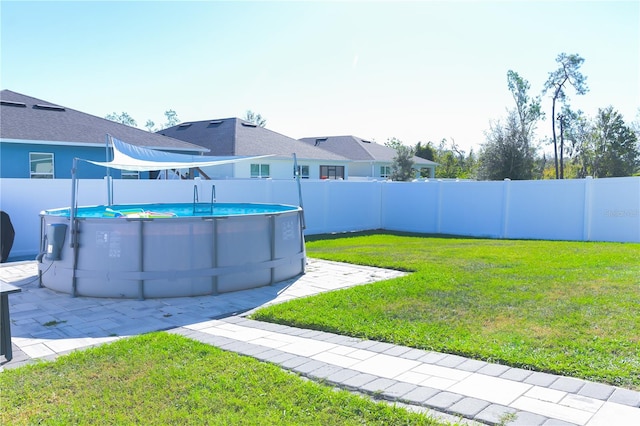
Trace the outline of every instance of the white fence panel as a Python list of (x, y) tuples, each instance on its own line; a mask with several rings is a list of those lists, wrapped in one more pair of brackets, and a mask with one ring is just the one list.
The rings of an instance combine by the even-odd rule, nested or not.
[(298, 191), (294, 180), (251, 179), (223, 180), (172, 180), (168, 181), (134, 180), (124, 180), (114, 181), (114, 204), (131, 203), (190, 203), (194, 201), (194, 187), (197, 188), (197, 198), (200, 203), (207, 203), (211, 201), (213, 188), (215, 185), (215, 197), (216, 201), (228, 203), (274, 203), (298, 205)]
[[(11, 251), (11, 256), (19, 256), (38, 253), (40, 244), (40, 211), (47, 209), (69, 207), (71, 195), (71, 184), (70, 180), (57, 179), (53, 180), (27, 179), (0, 179), (0, 209), (8, 213), (16, 233), (13, 247)], [(105, 183), (101, 180), (88, 180), (83, 182), (84, 190), (78, 199), (81, 204), (88, 205), (102, 204), (106, 195)]]
[[(271, 180), (269, 184), (270, 186), (270, 192), (269, 203), (285, 204), (290, 205), (299, 205), (299, 193), (296, 181), (292, 179), (290, 180)], [(304, 196), (304, 190), (303, 192), (303, 198)]]
[(329, 187), (324, 181), (312, 180), (314, 181), (305, 181), (302, 187), (304, 213), (306, 225), (306, 234), (317, 234), (330, 232), (330, 224), (327, 222), (330, 217), (327, 213), (329, 205), (328, 199)]
[(505, 182), (504, 184), (508, 189), (507, 209), (508, 213), (506, 220), (504, 238), (528, 238), (562, 240), (583, 240), (584, 223), (585, 180), (556, 181), (519, 181)]
[[(640, 243), (640, 177), (552, 181), (507, 181), (503, 182), (439, 181), (401, 183), (378, 181), (335, 181), (303, 180), (301, 184), (308, 236), (312, 234), (380, 229), (422, 233), (434, 233), (501, 238), (613, 241)], [(216, 186), (217, 202), (245, 202), (298, 204), (298, 190), (294, 180), (251, 179), (241, 180), (188, 181), (172, 180), (119, 180), (114, 180), (113, 203), (193, 203), (194, 185), (198, 188), (199, 202), (210, 202), (212, 185)], [(12, 256), (31, 255), (39, 251), (40, 214), (42, 210), (69, 206), (71, 197), (71, 180), (0, 179), (0, 208), (10, 215), (16, 234)], [(107, 204), (106, 180), (78, 180), (78, 205)]]
[(303, 201), (308, 234), (314, 234), (336, 232), (344, 232), (377, 229), (381, 227), (380, 217), (381, 213), (381, 205), (379, 183), (375, 182), (358, 182), (323, 180), (304, 180), (302, 184)]
[(439, 196), (443, 182), (430, 181), (428, 182), (413, 182), (409, 183), (395, 182), (382, 182), (382, 228), (395, 231), (426, 233), (438, 233)]
[(590, 190), (590, 196), (587, 200), (587, 219), (590, 225), (584, 239), (625, 242), (631, 241), (640, 242), (640, 178), (613, 178), (609, 179), (601, 179), (587, 180)]
[[(240, 203), (250, 202), (261, 203), (269, 203), (273, 194), (270, 185), (273, 181), (269, 179), (242, 179), (238, 180), (228, 180), (206, 181), (200, 181), (202, 185), (215, 184), (217, 197), (219, 202)], [(204, 191), (210, 198), (210, 191), (206, 190)]]
[(501, 237), (503, 229), (504, 207), (503, 203), (505, 188), (504, 182), (465, 182), (446, 181), (441, 183), (442, 187), (439, 202), (439, 224), (438, 233), (474, 236), (481, 237)]
[[(196, 181), (180, 180), (129, 180), (113, 179), (113, 204), (163, 203), (189, 203), (193, 202), (193, 186)], [(84, 180), (79, 180), (79, 193), (83, 192)], [(204, 196), (205, 194), (200, 193), (200, 201), (207, 201), (210, 195)], [(107, 204), (105, 199), (102, 204)], [(77, 205), (83, 205), (81, 202)]]

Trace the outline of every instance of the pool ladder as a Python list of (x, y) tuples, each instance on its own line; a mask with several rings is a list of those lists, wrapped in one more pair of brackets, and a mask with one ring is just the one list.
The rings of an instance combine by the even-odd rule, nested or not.
[(198, 186), (194, 184), (193, 201), (193, 214), (196, 215), (196, 213), (206, 213), (213, 214), (213, 207), (216, 200), (216, 196), (215, 185), (212, 185), (211, 200), (210, 204), (204, 203), (199, 203)]

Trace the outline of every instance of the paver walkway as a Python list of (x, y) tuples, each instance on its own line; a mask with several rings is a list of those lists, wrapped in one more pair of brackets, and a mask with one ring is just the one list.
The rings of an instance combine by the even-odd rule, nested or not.
[(640, 392), (632, 391), (577, 379), (536, 372), (439, 353), (327, 333), (254, 321), (244, 317), (253, 308), (290, 299), (400, 276), (401, 272), (309, 259), (306, 274), (302, 277), (262, 288), (213, 296), (144, 300), (75, 298), (38, 287), (36, 262), (23, 262), (0, 265), (0, 279), (21, 287), (23, 292), (10, 296), (14, 353), (13, 361), (2, 363), (0, 370), (22, 365), (38, 358), (51, 359), (71, 351), (150, 331), (167, 330), (228, 350), (273, 363), (304, 376), (354, 391), (417, 407), (423, 407), (489, 424), (499, 423), (508, 413), (515, 413), (512, 425), (640, 425)]

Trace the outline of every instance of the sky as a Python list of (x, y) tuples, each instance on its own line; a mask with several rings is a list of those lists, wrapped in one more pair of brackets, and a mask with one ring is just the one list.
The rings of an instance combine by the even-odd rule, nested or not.
[[(514, 70), (531, 83), (530, 95), (540, 95), (549, 73), (557, 68), (556, 57), (562, 52), (578, 54), (586, 60), (580, 70), (587, 77), (588, 93), (581, 96), (567, 89), (571, 106), (593, 117), (598, 109), (613, 105), (629, 123), (640, 116), (640, 1), (430, 1), (396, 2), (371, 1), (329, 2), (111, 1), (34, 2), (1, 0), (0, 5), (0, 87), (101, 117), (111, 113), (128, 112), (142, 129), (149, 118), (159, 125), (165, 122), (164, 112), (173, 108), (182, 122), (244, 116), (248, 109), (263, 115), (268, 129), (294, 138), (340, 135), (352, 135), (382, 143), (394, 137), (411, 146), (419, 142), (453, 140), (462, 150), (479, 150), (492, 123), (502, 120), (515, 104), (507, 86), (507, 71)], [(538, 125), (537, 134), (542, 141), (551, 134), (551, 101), (548, 93), (541, 103), (549, 118)]]

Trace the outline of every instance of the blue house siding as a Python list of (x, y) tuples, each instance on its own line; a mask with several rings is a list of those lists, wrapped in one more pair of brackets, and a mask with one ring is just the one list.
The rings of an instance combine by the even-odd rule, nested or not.
[[(54, 179), (71, 179), (71, 171), (74, 157), (97, 161), (105, 161), (106, 154), (104, 147), (61, 146), (60, 145), (38, 144), (12, 143), (2, 141), (0, 145), (0, 178), (30, 178), (30, 153), (52, 153), (54, 157)], [(102, 179), (107, 173), (106, 169), (86, 162), (78, 162), (77, 176), (82, 179)], [(116, 179), (121, 177), (121, 171), (112, 169), (109, 174)], [(145, 180), (149, 177), (149, 172), (140, 172), (140, 178)]]

